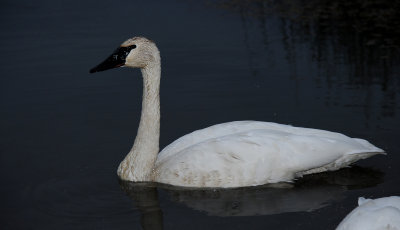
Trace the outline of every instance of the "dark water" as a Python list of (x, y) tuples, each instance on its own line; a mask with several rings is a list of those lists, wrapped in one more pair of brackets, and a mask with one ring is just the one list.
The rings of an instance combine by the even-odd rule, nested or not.
[[(334, 229), (344, 216), (355, 207), (358, 196), (373, 198), (400, 194), (400, 147), (398, 139), (400, 131), (400, 36), (399, 3), (391, 1), (278, 1), (147, 1), (52, 1), (2, 0), (0, 4), (0, 104), (1, 112), (0, 167), (1, 223), (2, 229), (254, 229)], [(387, 151), (388, 156), (378, 156), (358, 162), (356, 167), (307, 177), (294, 183), (227, 190), (187, 190), (151, 184), (135, 184), (119, 182), (116, 173), (117, 166), (131, 147), (139, 121), (142, 85), (139, 70), (122, 69), (89, 75), (88, 70), (101, 61), (124, 40), (135, 35), (146, 36), (157, 42), (162, 54), (162, 114), (161, 147), (191, 131), (218, 123), (235, 120), (261, 120), (336, 131), (351, 136), (364, 138)]]

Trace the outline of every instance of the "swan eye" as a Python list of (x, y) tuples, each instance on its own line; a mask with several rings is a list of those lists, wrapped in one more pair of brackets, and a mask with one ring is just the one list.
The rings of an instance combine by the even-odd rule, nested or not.
[(118, 67), (123, 66), (125, 65), (126, 59), (132, 49), (134, 49), (138, 46), (134, 45), (130, 45), (132, 46), (123, 47), (119, 47), (104, 61), (97, 66), (91, 69), (90, 72), (91, 73), (102, 71), (109, 69)]
[(128, 56), (131, 50), (136, 48), (136, 45), (130, 45), (132, 46), (124, 47), (120, 47), (116, 50), (114, 52), (112, 56), (113, 59), (117, 60), (121, 60), (125, 61), (127, 56)]
[(125, 47), (121, 47), (122, 52), (124, 57), (123, 58), (125, 59), (127, 55), (128, 55), (131, 50), (136, 48), (136, 45), (130, 45), (132, 46)]

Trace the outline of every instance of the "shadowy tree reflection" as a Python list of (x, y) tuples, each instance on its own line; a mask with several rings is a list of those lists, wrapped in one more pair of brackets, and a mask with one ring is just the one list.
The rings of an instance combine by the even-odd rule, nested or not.
[[(255, 52), (251, 50), (249, 38), (255, 31), (249, 31), (248, 21), (252, 21), (257, 23), (267, 55), (271, 55), (272, 46), (281, 41), (287, 62), (292, 66), (292, 71), (296, 72), (296, 62), (299, 58), (300, 47), (307, 47), (307, 51), (313, 60), (317, 63), (319, 71), (318, 76), (314, 79), (317, 84), (325, 84), (330, 89), (344, 87), (357, 89), (362, 88), (366, 91), (365, 100), (366, 104), (365, 113), (368, 117), (375, 91), (380, 91), (381, 96), (379, 104), (382, 116), (394, 116), (397, 104), (396, 98), (400, 88), (399, 74), (400, 54), (400, 2), (387, 0), (325, 1), (285, 0), (281, 1), (267, 0), (214, 0), (216, 1), (205, 1), (211, 6), (234, 12), (240, 15), (245, 33), (245, 42), (249, 52), (250, 69), (254, 76), (257, 72), (257, 65), (252, 61)], [(270, 30), (274, 26), (278, 26), (279, 33), (277, 38), (276, 30)], [(327, 105), (336, 104), (339, 102), (327, 100)], [(381, 86), (378, 90), (372, 86)]]

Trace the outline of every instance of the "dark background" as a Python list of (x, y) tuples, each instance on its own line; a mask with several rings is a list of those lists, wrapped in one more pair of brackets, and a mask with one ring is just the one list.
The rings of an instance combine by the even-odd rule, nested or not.
[[(399, 140), (400, 124), (399, 38), (400, 34), (399, 1), (372, 0), (364, 1), (294, 1), (246, 0), (185, 1), (181, 0), (119, 1), (53, 1), (1, 0), (0, 5), (0, 180), (0, 217), (2, 229), (153, 229), (262, 229), (334, 229), (347, 213), (356, 207), (358, 196), (373, 198), (400, 194)], [(155, 40), (161, 52), (162, 63), (161, 114), (161, 148), (186, 133), (218, 123), (236, 120), (261, 120), (334, 131), (368, 140), (387, 151), (388, 156), (377, 156), (356, 163), (357, 167), (336, 172), (306, 177), (291, 185), (230, 190), (192, 191), (149, 185), (137, 188), (131, 184), (120, 183), (116, 175), (118, 164), (130, 149), (138, 127), (141, 105), (142, 82), (139, 71), (125, 68), (91, 75), (87, 72), (106, 57), (125, 39), (140, 35)]]

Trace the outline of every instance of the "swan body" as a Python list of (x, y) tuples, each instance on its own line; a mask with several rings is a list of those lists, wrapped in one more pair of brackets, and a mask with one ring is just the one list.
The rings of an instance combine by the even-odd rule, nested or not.
[(322, 130), (295, 127), (268, 122), (250, 121), (236, 121), (216, 125), (185, 135), (166, 147), (159, 153), (155, 166), (155, 181), (175, 185), (186, 185), (194, 187), (235, 187), (257, 185), (293, 180), (295, 178), (306, 174), (338, 169), (347, 166), (353, 162), (376, 154), (383, 151), (364, 140), (351, 138), (341, 134)]
[(159, 154), (160, 114), (160, 105), (159, 92), (161, 73), (161, 61), (158, 49), (152, 41), (142, 37), (134, 37), (126, 41), (108, 58), (89, 72), (96, 72), (117, 67), (124, 66), (141, 69), (143, 80), (143, 94), (141, 118), (136, 138), (132, 148), (118, 168), (118, 174), (121, 179), (131, 181), (152, 181), (179, 186), (198, 187), (236, 187), (251, 186), (284, 181), (290, 181), (297, 177), (307, 174), (339, 169), (359, 160), (378, 154), (384, 154), (383, 150), (374, 146), (365, 140), (348, 137), (342, 134), (316, 129), (301, 128), (267, 122), (251, 121), (236, 121), (216, 125), (190, 133), (178, 139), (163, 149)]
[(358, 203), (359, 206), (346, 216), (336, 229), (337, 230), (400, 230), (400, 196), (390, 196), (392, 197), (387, 197), (375, 199), (366, 199), (360, 196)]

